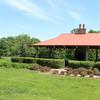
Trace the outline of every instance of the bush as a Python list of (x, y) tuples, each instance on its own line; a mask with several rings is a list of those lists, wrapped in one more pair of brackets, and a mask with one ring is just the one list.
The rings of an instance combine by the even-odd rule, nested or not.
[(96, 68), (99, 70), (100, 70), (100, 62), (96, 62), (94, 66), (93, 65), (93, 69)]
[(64, 60), (62, 59), (48, 59), (40, 58), (36, 58), (22, 57), (15, 57), (11, 58), (12, 63), (13, 62), (24, 63), (36, 63), (42, 66), (47, 66), (53, 68), (60, 68), (64, 67)]
[(37, 64), (30, 64), (18, 63), (5, 62), (3, 61), (4, 62), (0, 62), (0, 67), (11, 68), (30, 68), (36, 66), (40, 66)]
[(37, 63), (37, 59), (35, 58), (24, 58), (23, 61), (23, 63)]
[(24, 63), (37, 63), (37, 59), (35, 58), (23, 57), (15, 57), (11, 58), (12, 63), (13, 62)]
[(99, 70), (96, 68), (93, 69), (93, 74), (99, 76), (100, 74)]
[(64, 66), (64, 60), (62, 59), (43, 59), (41, 58), (37, 60), (37, 63), (42, 66), (47, 66), (53, 68), (63, 68)]
[(69, 61), (68, 64), (69, 67), (73, 68), (77, 68), (81, 67), (85, 68), (89, 69), (87, 68), (92, 68), (94, 66), (95, 62), (91, 61)]
[(14, 57), (10, 59), (12, 60), (10, 61), (14, 62), (23, 63), (24, 58), (22, 57)]

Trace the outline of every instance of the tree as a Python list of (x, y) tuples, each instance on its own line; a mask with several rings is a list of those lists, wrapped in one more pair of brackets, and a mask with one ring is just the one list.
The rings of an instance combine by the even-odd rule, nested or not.
[(89, 33), (100, 33), (100, 30), (98, 31), (92, 29), (87, 32)]
[(0, 41), (0, 55), (3, 56), (34, 56), (36, 52), (35, 48), (29, 48), (28, 44), (29, 45), (30, 44), (39, 42), (40, 40), (36, 38), (32, 38), (29, 36), (25, 34), (21, 34), (21, 35), (14, 37), (1, 38)]
[(36, 48), (31, 47), (33, 48), (29, 48), (28, 44), (29, 45), (30, 44), (39, 42), (40, 40), (35, 38), (31, 38), (31, 37), (25, 34), (21, 34), (23, 35), (20, 35), (16, 37), (15, 38), (15, 42), (14, 43), (15, 45), (13, 47), (13, 55), (15, 52), (15, 55), (26, 57), (24, 56), (34, 56), (36, 52), (35, 49)]
[(71, 30), (71, 33), (77, 33), (78, 32), (78, 28), (75, 28)]

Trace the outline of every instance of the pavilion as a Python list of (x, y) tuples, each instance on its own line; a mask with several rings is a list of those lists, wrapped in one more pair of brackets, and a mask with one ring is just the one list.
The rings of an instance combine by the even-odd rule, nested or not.
[(75, 55), (75, 59), (78, 60), (87, 60), (88, 58), (88, 49), (95, 49), (96, 55), (96, 62), (98, 59), (98, 51), (100, 47), (100, 33), (86, 33), (86, 29), (84, 23), (82, 26), (81, 23), (74, 33), (70, 33), (69, 35), (69, 33), (65, 33), (58, 36), (49, 40), (44, 41), (34, 44), (33, 44), (30, 46), (37, 47), (37, 51), (38, 51), (38, 47), (45, 47), (49, 48), (50, 54), (51, 56), (52, 48), (63, 48), (67, 49), (65, 48), (73, 49), (75, 50), (74, 55)]

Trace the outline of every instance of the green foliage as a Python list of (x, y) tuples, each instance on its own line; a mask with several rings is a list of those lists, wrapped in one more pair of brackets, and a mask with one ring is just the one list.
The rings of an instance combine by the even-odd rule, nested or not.
[(94, 66), (92, 67), (95, 68), (96, 68), (100, 70), (100, 62), (96, 62)]
[(37, 63), (42, 66), (47, 66), (53, 68), (63, 68), (64, 66), (64, 60), (62, 59), (45, 59), (41, 58), (43, 59), (39, 59), (38, 58)]
[(96, 59), (96, 50), (94, 49), (89, 49), (88, 52), (88, 60), (93, 61), (97, 60)]
[(48, 59), (40, 58), (36, 58), (22, 57), (14, 57), (10, 60), (12, 60), (12, 62), (25, 63), (36, 63), (42, 66), (46, 66), (54, 68), (60, 68), (64, 67), (64, 60), (62, 59)]
[[(11, 68), (30, 68), (34, 66), (34, 64), (30, 64), (18, 63), (5, 62), (0, 62), (0, 67)], [(37, 64), (36, 63), (36, 65), (37, 65)]]
[[(16, 61), (13, 62), (12, 63), (10, 58), (3, 58), (1, 59), (0, 60), (0, 67), (11, 68), (30, 68), (35, 66), (39, 66), (39, 65), (35, 63), (30, 63), (32, 64), (28, 63), (24, 63), (20, 62), (22, 61), (22, 58), (16, 59), (18, 60), (14, 59), (12, 59)], [(21, 63), (18, 63), (19, 62)]]
[(52, 58), (56, 58), (60, 59), (65, 57), (65, 50), (62, 48), (56, 48), (52, 49)]
[(30, 56), (35, 56), (36, 55), (36, 51), (35, 48), (31, 47), (32, 48), (29, 48), (29, 44), (31, 44), (39, 42), (39, 39), (35, 38), (31, 38), (31, 37), (25, 34), (24, 34), (14, 37), (1, 38), (0, 41), (0, 52), (3, 52), (1, 53), (0, 54), (1, 55), (2, 53), (2, 56), (19, 56), (23, 57)]
[(3, 54), (3, 50), (0, 50), (0, 58), (1, 58)]
[(77, 33), (78, 32), (78, 28), (75, 28), (71, 30), (71, 33)]
[(26, 64), (20, 63), (22, 64), (17, 63), (13, 63), (3, 62), (1, 64), (0, 62), (0, 67), (11, 68), (30, 68), (34, 66), (31, 64)]
[(42, 48), (39, 48), (39, 55), (37, 55), (41, 58), (49, 58), (49, 48), (44, 47), (40, 47)]
[(95, 64), (95, 62), (91, 61), (74, 61), (70, 60), (68, 63), (68, 66), (72, 68), (77, 68), (81, 67), (86, 68), (92, 68)]
[(99, 31), (91, 29), (91, 30), (88, 31), (88, 33), (100, 33), (100, 29)]
[(0, 41), (0, 51), (2, 51), (2, 56), (10, 56), (12, 51), (12, 47), (14, 44), (14, 38), (12, 37), (9, 37), (5, 38), (1, 38)]
[(24, 63), (37, 63), (37, 59), (36, 58), (24, 57), (15, 57), (11, 58), (12, 63), (13, 62)]

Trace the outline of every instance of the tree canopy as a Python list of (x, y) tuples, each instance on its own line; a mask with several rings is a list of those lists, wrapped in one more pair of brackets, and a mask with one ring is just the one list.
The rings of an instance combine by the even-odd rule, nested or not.
[(36, 38), (32, 38), (29, 36), (25, 34), (21, 34), (21, 35), (13, 37), (1, 38), (0, 41), (0, 55), (3, 56), (34, 56), (35, 54), (35, 48), (31, 47), (33, 48), (29, 48), (29, 44), (36, 43), (40, 41), (40, 40)]
[(100, 33), (100, 30), (97, 31), (97, 30), (90, 29), (88, 32), (89, 33)]

